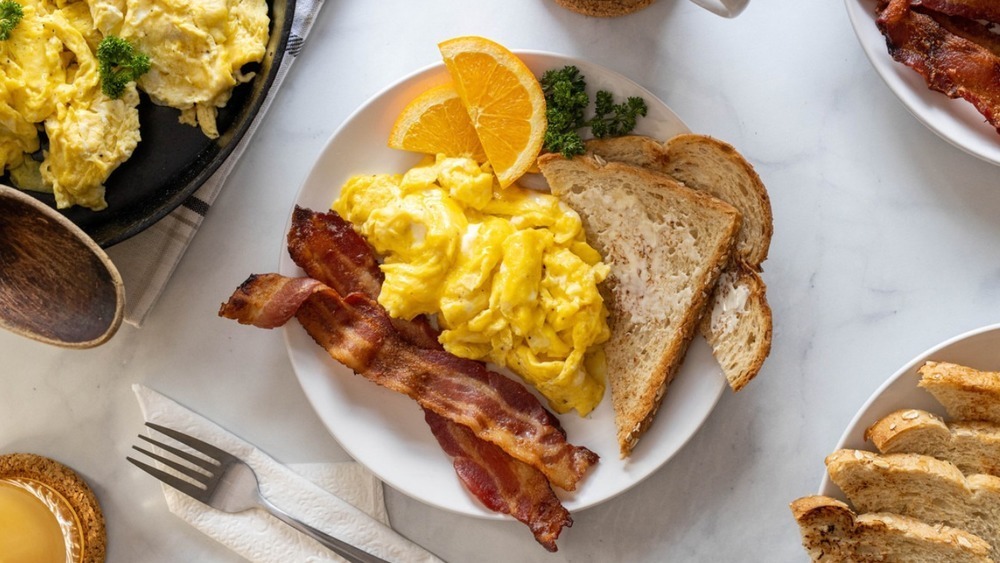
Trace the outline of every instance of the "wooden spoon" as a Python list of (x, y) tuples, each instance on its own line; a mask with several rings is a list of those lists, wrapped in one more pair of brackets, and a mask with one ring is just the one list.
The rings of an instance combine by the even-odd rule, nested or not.
[(71, 348), (89, 348), (102, 344), (113, 336), (121, 324), (124, 306), (124, 289), (120, 274), (107, 255), (88, 235), (62, 215), (44, 203), (15, 189), (0, 184), (0, 326), (23, 336), (50, 344)]

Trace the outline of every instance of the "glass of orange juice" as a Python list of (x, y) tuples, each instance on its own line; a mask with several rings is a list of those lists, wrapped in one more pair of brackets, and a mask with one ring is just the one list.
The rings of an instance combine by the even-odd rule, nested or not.
[(67, 467), (52, 460), (32, 454), (9, 454), (0, 456), (0, 561), (7, 563), (77, 563), (85, 561), (103, 560), (105, 539), (103, 519), (93, 493), (78, 475)]

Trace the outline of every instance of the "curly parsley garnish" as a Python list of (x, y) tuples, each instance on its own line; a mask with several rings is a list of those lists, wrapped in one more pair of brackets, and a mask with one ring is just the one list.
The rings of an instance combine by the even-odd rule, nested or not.
[(23, 10), (21, 4), (12, 0), (0, 0), (0, 40), (8, 40), (13, 30), (20, 22), (23, 17)]
[(547, 105), (546, 114), (548, 125), (544, 140), (544, 148), (551, 152), (561, 152), (567, 159), (584, 152), (584, 142), (578, 130), (589, 127), (593, 136), (599, 138), (624, 135), (632, 131), (636, 125), (638, 117), (647, 115), (648, 108), (644, 100), (638, 97), (629, 97), (624, 103), (616, 104), (611, 93), (603, 90), (596, 92), (595, 115), (590, 119), (585, 119), (585, 111), (590, 102), (584, 77), (576, 66), (566, 66), (561, 69), (545, 71), (540, 81)]
[(102, 91), (110, 98), (120, 98), (128, 83), (136, 80), (149, 70), (151, 63), (148, 56), (139, 52), (126, 40), (116, 36), (107, 36), (100, 43), (97, 50)]

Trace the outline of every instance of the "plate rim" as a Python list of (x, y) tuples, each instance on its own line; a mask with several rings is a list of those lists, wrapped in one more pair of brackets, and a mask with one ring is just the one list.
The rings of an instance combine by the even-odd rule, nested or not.
[[(474, 501), (478, 510), (473, 512), (448, 504), (433, 497), (421, 496), (387, 478), (376, 468), (371, 467), (359, 460), (352, 449), (344, 443), (318, 407), (319, 398), (314, 398), (306, 386), (306, 378), (300, 374), (303, 369), (293, 350), (293, 340), (305, 332), (300, 326), (291, 323), (283, 328), (283, 336), (287, 352), (298, 382), (314, 411), (330, 434), (347, 454), (373, 472), (382, 481), (407, 496), (424, 504), (462, 515), (491, 520), (502, 520), (510, 517), (483, 508), (477, 499)], [(327, 139), (298, 190), (291, 208), (295, 207), (303, 198), (303, 193), (323, 176), (318, 167), (325, 155), (331, 152), (346, 128), (356, 119), (384, 97), (410, 82), (424, 78), (432, 80), (432, 75), (445, 69), (444, 62), (437, 61), (414, 70), (391, 82), (368, 98), (346, 117)], [(724, 376), (717, 367), (718, 375), (716, 388), (700, 416), (693, 419), (694, 424), (690, 432), (680, 440), (676, 448), (642, 475), (609, 494), (586, 503), (574, 505), (571, 510), (575, 512), (601, 504), (631, 489), (658, 471), (687, 445), (713, 412), (726, 388)], [(543, 50), (511, 49), (518, 56), (554, 58), (566, 64), (580, 64), (600, 68), (606, 77), (628, 84), (643, 95), (661, 105), (669, 116), (686, 132), (692, 131), (676, 112), (646, 87), (618, 72), (603, 65), (575, 56)], [(283, 244), (279, 252), (279, 271), (286, 274), (290, 271), (302, 272), (288, 258)], [(286, 234), (291, 224), (291, 211), (284, 225)]]
[[(1000, 323), (992, 323), (960, 333), (928, 348), (908, 361), (885, 380), (865, 401), (852, 418), (841, 435), (832, 451), (836, 451), (844, 447), (857, 430), (859, 423), (870, 416), (869, 411), (877, 400), (891, 388), (898, 384), (900, 379), (914, 372), (917, 367), (942, 350), (953, 346), (964, 341), (989, 332), (1000, 332)], [(818, 489), (818, 494), (828, 496), (840, 490), (832, 481), (825, 470)], [(890, 414), (887, 412), (882, 415)]]

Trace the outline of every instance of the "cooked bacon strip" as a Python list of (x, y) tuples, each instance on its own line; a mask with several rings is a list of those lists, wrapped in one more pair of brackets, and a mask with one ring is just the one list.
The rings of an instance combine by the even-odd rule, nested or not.
[(307, 275), (326, 284), (342, 295), (358, 292), (374, 298), (379, 295), (384, 277), (379, 267), (373, 250), (366, 240), (354, 230), (351, 224), (335, 213), (319, 213), (296, 205), (293, 212), (291, 226), (287, 236), (288, 251), (293, 261), (305, 271)]
[(452, 422), (426, 409), (424, 417), (444, 451), (453, 457), (455, 470), (467, 488), (491, 510), (510, 515), (528, 526), (539, 543), (551, 552), (557, 551), (556, 540), (565, 526), (571, 526), (573, 522), (569, 512), (565, 509), (553, 493), (545, 476), (531, 466), (511, 458), (499, 447), (479, 439), (466, 427)]
[(891, 0), (880, 7), (876, 22), (886, 39), (890, 55), (897, 61), (909, 66), (924, 76), (930, 88), (944, 93), (953, 98), (961, 97), (972, 103), (989, 122), (1000, 131), (1000, 59), (984, 47), (949, 32), (928, 15), (916, 12), (910, 8), (909, 0)]
[[(483, 364), (454, 356), (444, 351), (416, 347), (397, 333), (384, 309), (366, 295), (356, 293), (343, 297), (328, 287), (316, 291), (306, 298), (295, 315), (306, 330), (333, 358), (373, 382), (411, 397), (423, 407), (469, 428), (480, 438), (495, 444), (514, 457), (537, 468), (556, 486), (572, 491), (584, 474), (599, 458), (596, 454), (585, 448), (569, 444), (553, 416), (520, 384), (486, 369)], [(220, 315), (247, 324), (255, 324), (255, 319), (246, 314), (267, 309), (259, 304), (275, 293), (274, 286), (289, 283), (278, 273), (254, 276), (241, 286), (232, 300), (220, 309)]]
[(921, 6), (927, 9), (944, 14), (978, 20), (983, 20), (991, 22), (1000, 22), (1000, 3), (995, 0), (912, 0), (911, 5), (916, 6)]
[[(291, 319), (309, 296), (313, 293), (326, 287), (322, 282), (309, 278), (295, 278), (281, 277), (265, 284), (257, 284), (258, 275), (252, 275), (234, 293), (228, 302), (220, 307), (219, 315), (238, 320), (243, 324), (252, 324), (260, 328), (272, 329), (283, 325)], [(253, 294), (251, 288), (255, 288), (258, 293)], [(251, 323), (239, 319), (252, 319)]]
[(946, 30), (960, 37), (973, 42), (987, 49), (994, 55), (1000, 57), (1000, 35), (992, 32), (988, 26), (974, 20), (933, 12), (925, 12)]
[[(550, 551), (558, 550), (555, 542), (564, 527), (572, 526), (572, 518), (553, 491), (546, 477), (537, 469), (510, 456), (500, 448), (479, 438), (467, 428), (424, 409), (425, 418), (433, 434), (446, 453), (452, 457), (455, 470), (465, 487), (489, 509), (510, 515), (527, 525), (539, 543)], [(329, 285), (342, 294), (359, 291), (374, 299), (378, 294), (383, 278), (370, 245), (336, 212), (322, 213), (296, 207), (288, 237), (289, 251), (294, 261), (309, 275)], [(413, 322), (394, 319), (394, 325), (409, 342), (421, 348), (438, 349), (437, 332), (422, 315)]]
[[(322, 213), (296, 206), (293, 212), (291, 227), (287, 236), (288, 251), (293, 261), (311, 277), (326, 284), (343, 296), (358, 292), (377, 300), (384, 278), (377, 262), (374, 251), (365, 239), (354, 230), (351, 224), (334, 212)], [(422, 315), (410, 321), (393, 318), (393, 324), (400, 333), (415, 345), (427, 348), (442, 348), (437, 339), (437, 332), (426, 318)]]

